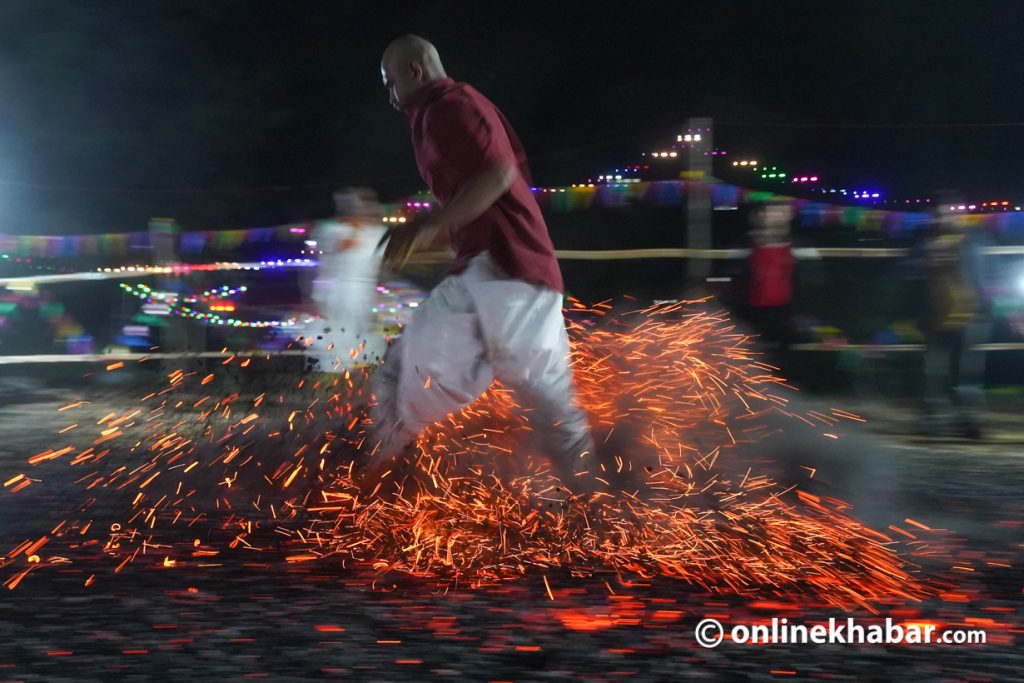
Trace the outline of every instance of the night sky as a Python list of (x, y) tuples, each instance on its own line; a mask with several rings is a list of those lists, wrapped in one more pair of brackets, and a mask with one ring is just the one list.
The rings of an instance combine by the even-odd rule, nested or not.
[(1024, 199), (1024, 127), (873, 127), (879, 124), (982, 124), (1024, 122), (1024, 3), (1008, 2), (544, 2), (305, 2), (4, 0), (0, 7), (0, 231), (11, 233), (73, 233), (143, 229), (149, 216), (173, 216), (187, 228), (247, 227), (325, 216), (333, 187), (357, 183), (373, 185), (389, 200), (420, 189), (404, 120), (388, 106), (379, 75), (379, 54), (391, 39), (404, 32), (417, 32), (436, 43), (450, 76), (470, 82), (502, 108), (524, 141), (539, 183), (567, 184), (640, 159), (639, 153), (666, 144), (688, 116), (714, 116), (717, 144), (737, 156), (755, 156), (798, 173), (816, 173), (836, 185), (877, 187), (899, 198), (941, 189), (959, 189), (975, 199)]

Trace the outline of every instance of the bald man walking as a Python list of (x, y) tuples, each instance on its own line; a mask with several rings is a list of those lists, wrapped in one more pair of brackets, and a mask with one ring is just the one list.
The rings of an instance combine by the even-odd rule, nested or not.
[(557, 474), (569, 488), (583, 489), (593, 447), (585, 414), (576, 404), (569, 362), (569, 347), (562, 311), (563, 282), (547, 227), (529, 185), (529, 173), (522, 145), (503, 114), (473, 87), (448, 78), (434, 45), (415, 35), (396, 39), (383, 54), (381, 71), (391, 104), (409, 119), (418, 170), (441, 206), (424, 221), (396, 226), (385, 237), (385, 263), (404, 263), (417, 245), (427, 243), (440, 231), (447, 231), (457, 255), (450, 275), (435, 288), (387, 354), (373, 381), (377, 403), (371, 413), (379, 446), (372, 469), (377, 471), (426, 427), (477, 399), (496, 379), (514, 390)]

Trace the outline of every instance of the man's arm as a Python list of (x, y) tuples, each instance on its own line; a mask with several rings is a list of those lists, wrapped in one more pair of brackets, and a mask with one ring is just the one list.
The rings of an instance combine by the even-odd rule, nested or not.
[(392, 228), (382, 241), (387, 243), (383, 256), (384, 263), (403, 265), (418, 245), (429, 243), (441, 229), (454, 231), (478, 218), (511, 188), (520, 173), (514, 164), (503, 164), (482, 170), (462, 185), (448, 204), (431, 214), (424, 220)]
[(504, 164), (483, 170), (460, 187), (450, 202), (438, 211), (430, 215), (426, 222), (442, 229), (456, 230), (478, 218), (510, 189), (520, 173), (514, 164)]

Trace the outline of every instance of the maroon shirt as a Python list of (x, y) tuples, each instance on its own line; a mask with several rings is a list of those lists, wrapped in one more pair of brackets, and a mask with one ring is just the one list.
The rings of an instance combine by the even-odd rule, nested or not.
[(457, 254), (452, 272), (462, 272), (473, 255), (488, 251), (500, 267), (512, 277), (563, 291), (563, 282), (550, 237), (539, 207), (530, 189), (530, 174), (522, 145), (509, 123), (496, 106), (468, 84), (443, 79), (430, 85), (418, 102), (408, 110), (417, 165), (423, 180), (442, 205), (447, 204), (464, 184), (483, 170), (514, 163), (520, 171), (508, 192), (503, 195), (478, 218), (454, 231), (450, 238)]
[(791, 244), (774, 244), (772, 245), (754, 245), (749, 256), (750, 284), (748, 304), (755, 307), (772, 307), (789, 305), (793, 297), (793, 277), (796, 263)]

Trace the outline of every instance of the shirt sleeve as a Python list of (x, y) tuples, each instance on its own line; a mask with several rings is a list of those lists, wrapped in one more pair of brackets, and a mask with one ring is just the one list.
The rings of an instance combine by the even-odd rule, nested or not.
[(517, 163), (508, 135), (496, 110), (459, 97), (459, 99), (443, 100), (431, 107), (425, 120), (425, 132), (436, 147), (436, 153), (448, 168), (455, 185), (459, 185), (484, 170)]

